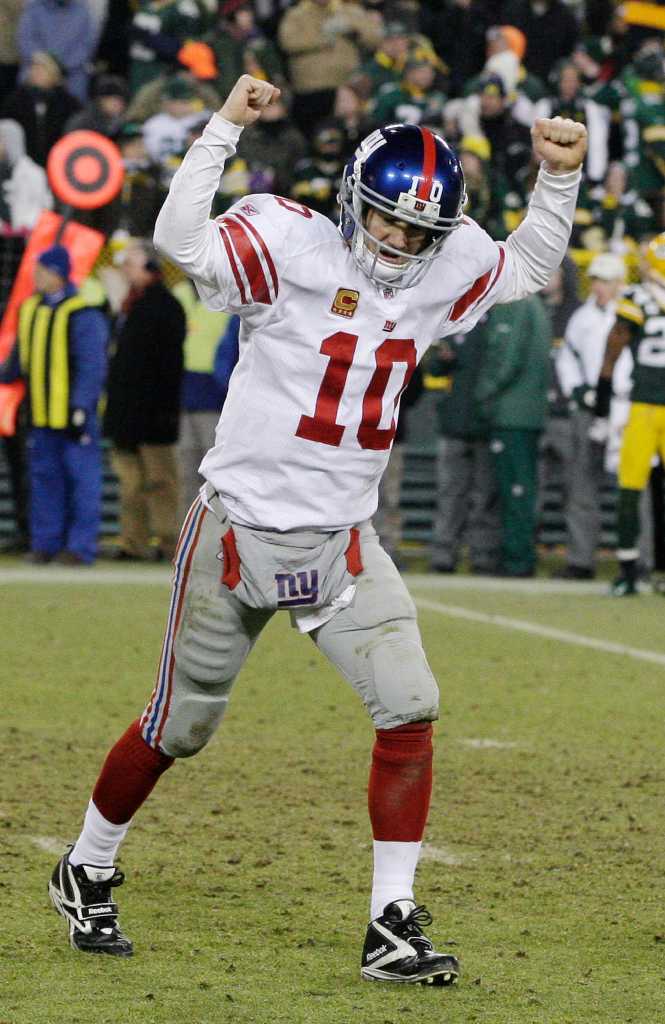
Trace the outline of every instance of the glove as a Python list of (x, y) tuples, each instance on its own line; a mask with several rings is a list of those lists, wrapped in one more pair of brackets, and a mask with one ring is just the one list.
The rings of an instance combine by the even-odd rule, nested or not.
[(70, 410), (67, 432), (72, 439), (84, 444), (90, 442), (90, 435), (88, 427), (88, 415), (85, 409), (79, 408)]
[(610, 431), (609, 419), (606, 417), (595, 417), (588, 432), (588, 437), (593, 443), (603, 445), (607, 442)]

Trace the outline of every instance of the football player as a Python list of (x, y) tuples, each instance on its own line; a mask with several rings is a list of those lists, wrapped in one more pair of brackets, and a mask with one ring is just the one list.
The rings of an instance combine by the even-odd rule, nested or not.
[(602, 442), (607, 437), (612, 371), (625, 346), (630, 346), (634, 362), (630, 414), (623, 434), (619, 465), (619, 487), (617, 519), (619, 574), (612, 584), (611, 592), (615, 596), (630, 596), (637, 592), (639, 520), (639, 497), (649, 480), (654, 456), (658, 455), (665, 464), (665, 232), (652, 238), (645, 251), (643, 280), (640, 284), (625, 289), (616, 309), (616, 321), (608, 336), (597, 392), (595, 416), (590, 433), (591, 438)]
[(364, 139), (343, 173), (339, 226), (290, 199), (265, 194), (245, 197), (215, 221), (210, 219), (211, 204), (226, 160), (232, 156), (241, 133), (279, 93), (271, 84), (243, 75), (188, 153), (175, 176), (155, 228), (155, 245), (189, 274), (208, 307), (240, 314), (240, 352), (214, 442), (200, 467), (206, 482), (185, 519), (175, 559), (172, 598), (155, 689), (144, 712), (111, 749), (94, 789), (80, 837), (56, 867), (50, 885), (51, 899), (68, 923), (74, 949), (128, 957), (133, 945), (120, 929), (111, 890), (124, 880), (113, 861), (134, 815), (173, 759), (191, 757), (205, 745), (222, 719), (235, 678), (265, 624), (277, 609), (289, 610), (294, 627), (310, 637), (360, 695), (376, 728), (368, 793), (375, 856), (370, 918), (361, 959), (362, 978), (400, 983), (452, 984), (459, 974), (454, 955), (436, 949), (423, 932), (432, 915), (414, 900), (413, 883), (429, 806), (432, 780), (432, 723), (438, 716), (438, 689), (423, 650), (414, 605), (399, 573), (379, 544), (371, 524), (379, 481), (389, 456), (402, 394), (418, 361), (437, 338), (468, 331), (491, 306), (538, 291), (566, 252), (586, 144), (585, 127), (560, 118), (536, 122), (532, 133), (535, 156), (542, 164), (527, 218), (501, 246), (464, 214), (465, 190), (459, 159), (440, 136), (414, 125), (390, 125)]

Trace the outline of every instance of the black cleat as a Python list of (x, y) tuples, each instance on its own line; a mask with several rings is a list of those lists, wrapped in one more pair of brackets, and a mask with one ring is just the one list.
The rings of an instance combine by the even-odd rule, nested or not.
[(118, 906), (111, 898), (110, 889), (122, 884), (125, 876), (113, 866), (101, 867), (86, 865), (74, 866), (69, 863), (69, 855), (65, 854), (57, 865), (48, 886), (49, 896), (56, 910), (68, 921), (71, 947), (78, 951), (126, 957), (133, 956), (132, 942), (121, 931), (117, 924)]
[(452, 954), (435, 952), (431, 941), (423, 934), (421, 927), (432, 924), (432, 915), (422, 906), (417, 906), (413, 900), (401, 900), (387, 904), (382, 915), (369, 923), (362, 956), (361, 977), (366, 980), (413, 983), (441, 986), (450, 986), (457, 981), (460, 971), (458, 960)]

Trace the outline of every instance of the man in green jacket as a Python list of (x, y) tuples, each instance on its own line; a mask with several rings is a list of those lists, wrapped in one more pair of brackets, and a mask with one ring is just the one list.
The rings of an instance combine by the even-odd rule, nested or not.
[(546, 416), (551, 329), (542, 301), (537, 295), (513, 303), (494, 307), (487, 320), (488, 340), (484, 361), (476, 387), (475, 396), (484, 408), (490, 427), (490, 449), (493, 456), (498, 483), (502, 526), (501, 563), (500, 575), (512, 577), (534, 576), (536, 561), (535, 547), (538, 445)]
[(454, 336), (441, 343), (429, 362), (425, 382), (427, 387), (440, 391), (437, 412), (439, 437), (437, 455), (437, 501), (432, 532), (431, 565), (433, 570), (445, 573), (456, 571), (463, 547), (467, 546), (471, 572), (494, 575), (499, 565), (500, 527), (497, 487), (489, 446), (488, 424), (483, 418), (474, 394), (488, 342), (487, 318), (483, 318), (467, 335)]

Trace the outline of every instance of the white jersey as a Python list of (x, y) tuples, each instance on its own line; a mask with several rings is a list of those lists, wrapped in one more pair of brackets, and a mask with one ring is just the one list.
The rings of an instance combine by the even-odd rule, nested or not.
[[(590, 296), (571, 316), (566, 326), (563, 344), (557, 352), (556, 369), (562, 392), (569, 399), (575, 389), (584, 386), (591, 389), (596, 388), (604, 356), (607, 337), (615, 321), (616, 302), (610, 302), (604, 307), (599, 306), (594, 297)], [(629, 349), (624, 349), (615, 366), (612, 383), (622, 381), (632, 370), (632, 359)]]
[(295, 202), (270, 195), (247, 196), (214, 222), (208, 216), (225, 158), (233, 153), (240, 130), (215, 114), (175, 176), (155, 229), (155, 243), (191, 276), (208, 308), (235, 312), (241, 316), (240, 355), (212, 446), (199, 470), (220, 495), (233, 521), (281, 531), (310, 528), (336, 531), (368, 519), (376, 511), (379, 480), (388, 462), (401, 396), (418, 361), (437, 338), (467, 332), (494, 303), (519, 298), (539, 288), (564, 255), (580, 175), (541, 175), (538, 213), (520, 236), (518, 231), (504, 244), (497, 244), (469, 218), (449, 237), (435, 262), (418, 286), (401, 291), (375, 286), (354, 263), (348, 247), (330, 221)]

